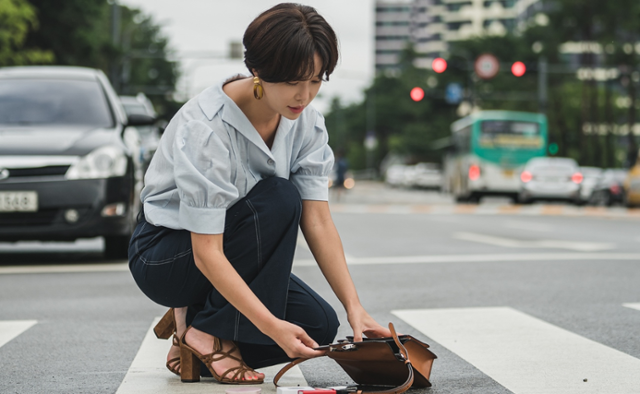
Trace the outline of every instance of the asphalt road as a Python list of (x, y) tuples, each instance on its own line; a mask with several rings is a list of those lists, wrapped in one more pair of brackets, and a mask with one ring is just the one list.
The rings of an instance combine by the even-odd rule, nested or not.
[[(395, 212), (354, 209), (362, 203), (391, 204), (451, 204), (447, 197), (427, 192), (384, 191), (376, 201), (365, 189), (344, 196), (334, 215), (362, 302), (379, 323), (394, 322), (399, 332), (410, 334), (430, 344), (437, 357), (431, 377), (433, 388), (411, 391), (417, 393), (640, 393), (640, 247), (639, 219), (631, 217), (596, 217), (585, 215), (537, 215)], [(123, 263), (102, 260), (100, 239), (68, 245), (30, 244), (0, 246), (0, 393), (107, 393), (144, 392), (127, 386), (147, 372), (132, 365), (147, 352), (143, 341), (154, 319), (166, 310), (150, 302), (137, 288)], [(299, 242), (294, 272), (322, 294), (338, 311), (342, 325), (337, 336), (351, 335), (344, 312), (315, 265), (304, 242)], [(313, 360), (301, 367), (307, 383), (318, 388), (348, 383), (349, 378), (329, 360)], [(211, 382), (185, 385), (167, 371), (161, 374), (169, 382), (161, 392), (219, 392), (227, 388)], [(164, 368), (164, 359), (159, 359), (158, 372)]]

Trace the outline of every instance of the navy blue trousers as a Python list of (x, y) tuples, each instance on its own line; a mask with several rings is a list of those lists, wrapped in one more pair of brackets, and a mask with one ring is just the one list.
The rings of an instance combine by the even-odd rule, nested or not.
[[(291, 273), (302, 206), (300, 196), (294, 185), (286, 179), (273, 177), (261, 181), (244, 197), (227, 210), (223, 239), (225, 256), (262, 303), (277, 317), (300, 326), (320, 345), (331, 343), (335, 337), (339, 323), (332, 307), (301, 280)], [(289, 361), (285, 353), (222, 296), (196, 266), (193, 257), (190, 232), (151, 225), (142, 217), (134, 232), (129, 249), (129, 267), (136, 282), (143, 293), (156, 303), (169, 307), (188, 307), (187, 324), (222, 339), (232, 340), (237, 343), (244, 360), (252, 369)]]

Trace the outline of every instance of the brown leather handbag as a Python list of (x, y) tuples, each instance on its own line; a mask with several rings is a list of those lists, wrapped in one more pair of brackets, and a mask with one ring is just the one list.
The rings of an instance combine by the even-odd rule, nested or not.
[[(361, 342), (353, 342), (352, 336), (337, 343), (320, 347), (319, 350), (328, 350), (326, 355), (336, 361), (344, 370), (359, 386), (350, 391), (360, 394), (400, 394), (412, 387), (418, 388), (431, 386), (429, 379), (433, 362), (437, 357), (429, 349), (428, 345), (408, 335), (397, 336), (393, 324), (389, 322), (389, 328), (392, 334), (389, 338), (370, 339), (366, 338)], [(301, 358), (293, 361), (281, 369), (274, 379), (274, 385), (292, 367), (309, 359)], [(360, 386), (366, 386), (365, 390)]]

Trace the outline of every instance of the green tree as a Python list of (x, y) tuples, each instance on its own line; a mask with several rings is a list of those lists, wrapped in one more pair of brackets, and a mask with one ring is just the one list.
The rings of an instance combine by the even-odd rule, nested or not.
[[(55, 55), (55, 64), (60, 65), (82, 66), (100, 69), (110, 76), (117, 76), (111, 81), (118, 94), (128, 94), (147, 93), (161, 117), (170, 118), (181, 105), (173, 101), (172, 94), (179, 75), (176, 63), (167, 59), (170, 53), (168, 39), (163, 35), (161, 27), (149, 16), (137, 9), (119, 6), (120, 20), (119, 42), (113, 42), (111, 32), (112, 5), (105, 1), (85, 0), (30, 0), (35, 8), (40, 19), (40, 29), (29, 33), (26, 41), (28, 45), (49, 50)], [(111, 67), (115, 68), (115, 73), (109, 72)]]
[(53, 54), (49, 51), (44, 51), (36, 49), (26, 43), (26, 38), (29, 31), (35, 31), (38, 27), (38, 20), (34, 9), (26, 0), (0, 0), (0, 66), (35, 64), (45, 64), (53, 61)]
[(123, 94), (132, 95), (142, 92), (149, 96), (159, 114), (169, 119), (179, 107), (180, 103), (174, 103), (173, 94), (179, 75), (178, 63), (169, 59), (172, 54), (168, 38), (163, 34), (162, 29), (152, 18), (138, 9), (121, 7), (121, 43), (116, 60), (119, 77), (115, 84), (117, 90)]
[(35, 8), (40, 22), (40, 29), (30, 32), (27, 41), (28, 45), (49, 50), (55, 54), (55, 64), (92, 67), (107, 70), (109, 58), (115, 54), (115, 48), (110, 44), (109, 27), (109, 7), (106, 1), (84, 0), (29, 0)]
[[(365, 100), (344, 107), (337, 99), (332, 102), (331, 110), (327, 117), (327, 125), (330, 135), (330, 143), (335, 150), (345, 148), (352, 168), (361, 169), (366, 168), (366, 151), (363, 144), (367, 132), (373, 131), (380, 142), (374, 153), (374, 167), (378, 166), (384, 157), (391, 152), (406, 156), (411, 162), (426, 161), (440, 161), (442, 152), (432, 150), (432, 143), (436, 140), (447, 136), (449, 132), (449, 125), (455, 118), (455, 107), (447, 104), (444, 100), (444, 89), (429, 88), (427, 79), (435, 73), (417, 67), (413, 64), (417, 54), (409, 47), (403, 53), (399, 68), (394, 72), (381, 73), (376, 76), (371, 86), (364, 91)], [(410, 90), (415, 87), (423, 88), (428, 96), (423, 100), (415, 103), (410, 96)]]

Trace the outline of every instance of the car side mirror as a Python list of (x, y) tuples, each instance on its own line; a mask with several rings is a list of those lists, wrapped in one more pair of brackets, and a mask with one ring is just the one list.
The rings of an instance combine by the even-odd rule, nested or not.
[(154, 125), (156, 121), (155, 117), (144, 114), (132, 114), (128, 116), (127, 126), (150, 126)]

